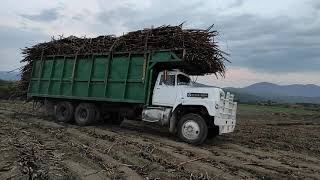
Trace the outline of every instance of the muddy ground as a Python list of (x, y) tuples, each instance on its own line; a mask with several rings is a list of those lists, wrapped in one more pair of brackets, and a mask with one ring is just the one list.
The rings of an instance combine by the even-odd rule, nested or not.
[(32, 104), (14, 101), (0, 101), (0, 179), (149, 179), (287, 179), (320, 179), (320, 117), (294, 114), (276, 114), (265, 112), (258, 112), (251, 110), (239, 110), (237, 127), (234, 133), (223, 135), (211, 140), (206, 141), (204, 145), (196, 147), (182, 142), (172, 135), (168, 134), (167, 130), (154, 125), (133, 121), (124, 121), (120, 127), (111, 125), (107, 123), (86, 127), (80, 127), (71, 124), (55, 123), (53, 118), (43, 115), (40, 110), (32, 110)]

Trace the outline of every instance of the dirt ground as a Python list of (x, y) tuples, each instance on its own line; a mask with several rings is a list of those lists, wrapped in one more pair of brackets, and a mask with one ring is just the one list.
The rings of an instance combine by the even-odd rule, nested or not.
[(32, 105), (17, 101), (0, 101), (0, 179), (259, 179), (263, 180), (272, 179), (320, 179), (320, 116), (312, 116), (289, 114), (276, 114), (265, 112), (258, 112), (251, 110), (239, 110), (237, 126), (234, 133), (219, 136), (211, 140), (206, 141), (204, 145), (196, 147), (179, 141), (175, 136), (168, 134), (167, 130), (154, 125), (133, 121), (124, 121), (121, 126), (113, 126), (107, 123), (86, 127), (80, 127), (70, 124), (57, 123), (50, 117), (44, 115), (40, 111), (32, 109)]

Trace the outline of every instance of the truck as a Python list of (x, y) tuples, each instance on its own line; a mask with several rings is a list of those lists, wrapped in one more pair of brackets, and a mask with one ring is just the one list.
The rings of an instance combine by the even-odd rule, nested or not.
[(110, 118), (114, 124), (120, 124), (124, 119), (139, 120), (150, 123), (156, 123), (167, 128), (169, 132), (177, 135), (183, 141), (195, 145), (202, 144), (207, 138), (211, 138), (221, 134), (233, 132), (236, 124), (236, 118), (237, 104), (234, 100), (234, 95), (224, 92), (221, 88), (213, 87), (199, 87), (193, 83), (190, 76), (183, 72), (190, 72), (197, 69), (197, 65), (191, 65), (184, 61), (181, 55), (183, 50), (149, 50), (142, 52), (113, 52), (97, 54), (84, 54), (43, 56), (32, 61), (32, 71), (27, 94), (29, 99), (50, 103), (54, 108), (54, 116), (57, 121), (68, 123), (74, 121), (81, 126), (92, 125), (101, 118)]

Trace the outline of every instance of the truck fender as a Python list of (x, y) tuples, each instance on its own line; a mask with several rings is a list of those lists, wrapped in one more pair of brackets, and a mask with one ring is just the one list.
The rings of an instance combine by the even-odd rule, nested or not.
[(201, 106), (205, 107), (207, 111), (210, 116), (215, 116), (215, 104), (212, 102), (213, 103), (207, 102), (206, 103), (202, 102), (200, 103), (198, 100), (198, 102), (194, 104), (195, 103), (181, 103), (183, 102), (179, 103), (181, 102), (175, 104), (172, 109), (172, 112), (176, 112), (174, 111), (178, 108), (177, 107), (181, 105), (182, 106), (193, 106), (191, 105)]
[(182, 105), (182, 103), (177, 103), (173, 106), (172, 111), (173, 112), (175, 112), (176, 108), (180, 105)]

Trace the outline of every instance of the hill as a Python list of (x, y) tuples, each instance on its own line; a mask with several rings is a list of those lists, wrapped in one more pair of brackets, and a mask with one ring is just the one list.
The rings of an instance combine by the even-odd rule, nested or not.
[(1, 80), (0, 78), (0, 99), (5, 99), (9, 98), (12, 93), (15, 89), (15, 81), (9, 81)]
[(265, 101), (269, 100), (281, 103), (309, 103), (320, 104), (320, 86), (315, 85), (311, 84), (304, 85), (300, 84), (286, 85), (279, 85), (271, 83), (266, 82), (258, 83), (242, 88), (235, 88), (229, 87), (224, 90), (229, 91), (236, 95), (236, 99), (241, 102), (250, 102)]
[(263, 83), (257, 83), (241, 89), (252, 94), (259, 95), (263, 95), (267, 94), (269, 95), (286, 96), (290, 96), (309, 97), (320, 97), (320, 86), (319, 86), (312, 84), (303, 85), (301, 84), (285, 85), (283, 86), (271, 83), (265, 82), (261, 82)]
[(20, 80), (20, 73), (16, 71), (9, 72), (5, 71), (0, 71), (0, 79), (2, 80), (11, 81), (15, 81)]

